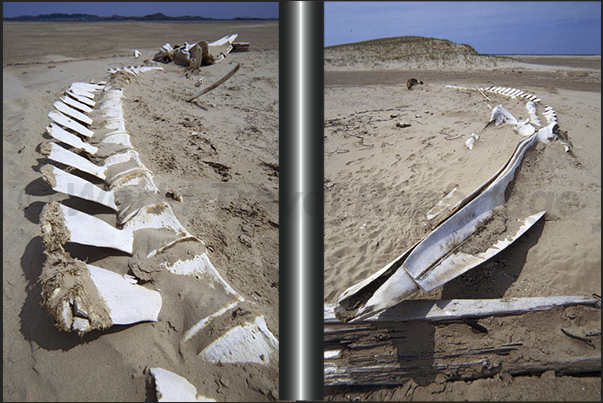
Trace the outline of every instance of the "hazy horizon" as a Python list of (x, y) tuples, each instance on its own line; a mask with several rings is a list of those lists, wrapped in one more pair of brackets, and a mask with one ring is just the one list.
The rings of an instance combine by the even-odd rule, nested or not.
[(23, 16), (33, 16), (58, 13), (65, 14), (88, 14), (106, 17), (117, 15), (129, 17), (139, 17), (159, 13), (173, 17), (188, 16), (198, 16), (219, 19), (250, 18), (279, 18), (278, 2), (213, 2), (209, 3), (199, 2), (3, 2), (3, 18)]

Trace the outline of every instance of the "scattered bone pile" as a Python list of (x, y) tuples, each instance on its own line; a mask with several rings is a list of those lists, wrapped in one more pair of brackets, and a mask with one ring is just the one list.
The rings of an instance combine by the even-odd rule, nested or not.
[[(514, 88), (493, 86), (482, 88), (478, 87), (472, 88), (448, 85), (446, 87), (469, 90), (473, 90), (477, 89), (488, 101), (492, 101), (484, 93), (491, 93), (500, 95), (515, 99), (520, 98), (527, 99), (526, 108), (529, 117), (524, 120), (520, 121), (503, 108), (502, 104), (495, 107), (488, 105), (492, 111), (492, 115), (490, 121), (486, 127), (493, 124), (498, 125), (504, 123), (513, 124), (516, 131), (521, 135), (528, 136), (537, 131), (539, 132), (539, 141), (546, 142), (558, 140), (563, 144), (566, 152), (570, 152), (573, 146), (566, 131), (560, 129), (557, 120), (557, 116), (552, 106), (545, 105), (542, 114), (546, 120), (547, 125), (543, 126), (538, 116), (538, 108), (541, 103), (541, 98), (533, 94)], [(467, 148), (472, 149), (474, 142), (470, 137), (467, 141)]]
[[(41, 168), (42, 176), (55, 191), (71, 196), (70, 201), (82, 199), (97, 203), (115, 213), (115, 224), (55, 201), (46, 204), (40, 217), (46, 261), (40, 278), (43, 303), (57, 328), (81, 334), (124, 324), (177, 319), (163, 316), (176, 311), (168, 302), (180, 301), (187, 306), (185, 323), (189, 324), (181, 334), (181, 343), (193, 343), (198, 357), (209, 365), (256, 364), (278, 372), (278, 341), (268, 328), (263, 317), (254, 313), (254, 304), (248, 302), (225, 281), (210, 261), (204, 242), (187, 231), (180, 223), (154, 183), (152, 172), (143, 164), (127, 130), (122, 104), (126, 84), (142, 72), (157, 74), (161, 67), (132, 66), (109, 70), (108, 80), (95, 83), (73, 83), (54, 105), (55, 109), (48, 114), (51, 120), (46, 132), (54, 139), (43, 144), (40, 149), (50, 163)], [(64, 244), (79, 244), (115, 251), (112, 262), (116, 262), (114, 267), (96, 267), (70, 255)], [(176, 284), (196, 283), (194, 292), (187, 292)], [(169, 380), (161, 385), (164, 391), (179, 387), (171, 384)], [(156, 373), (163, 373), (161, 368), (153, 368)], [(216, 334), (216, 326), (222, 330)]]

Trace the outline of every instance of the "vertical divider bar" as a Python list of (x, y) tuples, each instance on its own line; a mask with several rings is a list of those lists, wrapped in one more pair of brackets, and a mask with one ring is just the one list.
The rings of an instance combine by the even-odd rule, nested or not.
[(280, 29), (279, 92), (280, 113), (279, 124), (279, 147), (280, 183), (279, 196), (280, 234), (279, 262), (280, 274), (280, 343), (280, 400), (322, 400), (324, 395), (323, 334), (323, 306), (324, 284), (323, 241), (324, 233), (323, 202), (324, 154), (323, 150), (324, 90), (323, 50), (324, 46), (324, 7), (322, 2), (281, 2), (279, 22)]

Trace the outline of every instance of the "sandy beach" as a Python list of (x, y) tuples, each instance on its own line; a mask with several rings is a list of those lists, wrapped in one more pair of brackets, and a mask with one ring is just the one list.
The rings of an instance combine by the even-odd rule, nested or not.
[[(5, 401), (155, 401), (155, 391), (147, 369), (159, 366), (185, 377), (202, 396), (220, 401), (266, 401), (278, 399), (278, 365), (225, 364), (216, 369), (197, 358), (201, 344), (181, 342), (182, 334), (192, 322), (187, 306), (161, 311), (158, 321), (93, 331), (82, 336), (56, 330), (41, 303), (41, 287), (38, 280), (44, 261), (39, 216), (46, 202), (61, 201), (115, 225), (115, 215), (106, 209), (53, 191), (41, 177), (40, 168), (48, 162), (39, 151), (39, 144), (51, 138), (45, 133), (54, 101), (73, 83), (107, 80), (108, 69), (144, 64), (164, 67), (164, 71), (153, 71), (137, 75), (125, 88), (124, 116), (133, 143), (163, 196), (171, 191), (182, 196), (182, 202), (164, 196), (184, 228), (207, 244), (209, 258), (223, 279), (265, 318), (269, 330), (279, 338), (278, 195), (278, 83), (278, 22), (188, 23), (3, 23), (3, 101), (3, 396)], [(250, 42), (250, 51), (229, 54), (225, 60), (194, 73), (178, 65), (149, 62), (166, 42), (172, 45), (215, 40), (234, 33), (238, 34), (237, 42)], [(129, 268), (120, 263), (123, 257), (102, 248), (67, 245), (72, 256), (125, 275)], [(171, 301), (184, 293), (206, 293), (193, 282), (174, 285), (164, 284), (164, 301)], [(190, 103), (184, 100), (224, 76), (239, 62), (242, 68), (225, 83)], [(143, 55), (135, 60), (134, 49)], [(202, 77), (203, 85), (195, 86)]]
[[(500, 104), (518, 119), (528, 117), (524, 101), (490, 93), (488, 102), (474, 87), (513, 87), (536, 95), (555, 109), (560, 127), (567, 131), (574, 147), (568, 154), (560, 142), (543, 143), (527, 153), (512, 191), (517, 210), (529, 215), (546, 209), (545, 217), (515, 243), (486, 263), (428, 293), (421, 291), (411, 299), (474, 299), (601, 294), (601, 220), (600, 209), (601, 157), (601, 83), (600, 56), (584, 57), (522, 56), (497, 63), (447, 59), (448, 69), (436, 61), (416, 63), (359, 61), (359, 53), (344, 56), (326, 48), (325, 59), (325, 115), (325, 304), (333, 304), (342, 291), (375, 273), (431, 231), (425, 214), (454, 188), (467, 195), (497, 171), (509, 157), (522, 137), (507, 124), (482, 130), (489, 121), (492, 107)], [(406, 354), (419, 351), (435, 366), (438, 362), (437, 356), (457, 345), (469, 350), (514, 341), (526, 347), (536, 343), (542, 350), (530, 355), (510, 355), (515, 362), (541, 362), (554, 354), (600, 356), (600, 308), (574, 307), (541, 314), (483, 318), (479, 323), (492, 331), (483, 334), (464, 324), (430, 324), (382, 329), (379, 341), (401, 336), (401, 344), (374, 351), (397, 356), (402, 363)], [(398, 385), (326, 388), (325, 400), (585, 400), (600, 401), (600, 374), (590, 377), (555, 376), (554, 370), (514, 377), (505, 372), (473, 381), (454, 380), (445, 370), (439, 376), (417, 376)], [(592, 334), (592, 348), (563, 335), (559, 328), (580, 328), (580, 334)], [(464, 144), (473, 132), (480, 136), (471, 151)], [(405, 84), (411, 76), (425, 83), (408, 90)], [(555, 348), (545, 340), (544, 333), (556, 338)]]

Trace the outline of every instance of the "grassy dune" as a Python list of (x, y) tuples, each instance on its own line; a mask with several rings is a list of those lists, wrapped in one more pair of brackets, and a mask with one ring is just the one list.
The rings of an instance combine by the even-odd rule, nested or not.
[(400, 37), (384, 38), (326, 47), (324, 53), (324, 61), (326, 69), (333, 69), (398, 68), (421, 68), (428, 69), (482, 67), (497, 67), (512, 61), (510, 58), (497, 56), (479, 54), (472, 46), (465, 44), (458, 44), (448, 40), (416, 36), (404, 36)]

